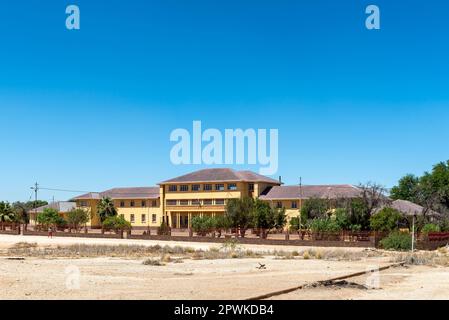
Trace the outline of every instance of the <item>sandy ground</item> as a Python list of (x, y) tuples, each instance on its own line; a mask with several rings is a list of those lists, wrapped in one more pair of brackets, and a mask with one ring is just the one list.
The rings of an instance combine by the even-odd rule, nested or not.
[[(185, 259), (183, 263), (169, 263), (164, 266), (151, 266), (141, 264), (144, 259), (108, 258), (81, 258), (77, 259), (59, 258), (27, 258), (5, 256), (0, 258), (0, 299), (243, 299), (296, 286), (385, 265), (390, 263), (387, 257), (375, 257), (357, 261), (335, 261), (295, 259), (283, 260), (270, 256), (259, 258), (213, 260), (197, 260)], [(364, 285), (380, 284), (375, 289), (343, 288), (334, 286), (309, 288), (274, 297), (274, 299), (449, 299), (449, 268), (437, 267), (414, 266), (389, 269), (380, 273), (377, 281), (373, 276), (363, 276), (349, 280)], [(79, 239), (65, 238), (49, 239), (41, 237), (0, 236), (0, 248), (6, 248), (18, 242), (33, 242), (39, 245), (85, 243), (124, 243), (144, 245), (164, 244), (185, 246), (205, 249), (216, 244), (143, 241), (112, 239)], [(270, 246), (260, 246), (248, 245), (249, 248), (264, 251), (271, 250)], [(266, 269), (262, 270), (258, 269), (259, 263), (265, 264)], [(291, 248), (281, 247), (284, 251)], [(279, 251), (279, 246), (272, 246)], [(293, 246), (291, 250), (299, 250)]]

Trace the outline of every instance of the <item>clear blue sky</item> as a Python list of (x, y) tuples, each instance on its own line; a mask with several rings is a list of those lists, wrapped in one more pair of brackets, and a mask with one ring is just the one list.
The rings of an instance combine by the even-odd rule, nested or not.
[[(193, 120), (201, 120), (205, 128), (279, 128), (279, 174), (287, 184), (296, 184), (302, 175), (304, 184), (353, 183), (376, 181), (390, 188), (405, 173), (420, 174), (437, 162), (449, 159), (449, 5), (447, 1), (346, 1), (176, 0), (140, 1), (95, 1), (91, 0), (55, 1), (26, 1), (6, 0), (0, 2), (0, 109), (1, 113), (0, 200), (28, 200), (31, 194), (30, 186), (36, 181), (46, 187), (98, 191), (121, 186), (146, 186), (199, 168), (199, 166), (173, 166), (169, 158), (169, 133), (176, 128), (191, 128)], [(65, 30), (65, 6), (76, 3), (81, 8), (81, 31)], [(365, 6), (376, 3), (381, 9), (381, 31), (368, 31), (365, 27)], [(64, 200), (75, 194), (42, 191), (40, 198)], [(234, 166), (238, 169), (257, 168)]]

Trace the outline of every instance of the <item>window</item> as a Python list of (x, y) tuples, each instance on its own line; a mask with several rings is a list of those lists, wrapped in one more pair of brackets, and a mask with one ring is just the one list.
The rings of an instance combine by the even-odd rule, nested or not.
[(224, 199), (216, 199), (215, 201), (215, 205), (224, 205)]
[(205, 184), (203, 187), (205, 191), (211, 191), (212, 189), (212, 185), (210, 184)]
[(191, 201), (192, 205), (197, 206), (201, 205), (201, 204), (200, 200), (193, 200)]
[(218, 191), (224, 191), (224, 184), (216, 184), (215, 186), (215, 190)]
[(292, 201), (291, 204), (291, 208), (297, 209), (295, 208), (297, 208), (297, 201)]
[(255, 184), (251, 183), (249, 185), (249, 191), (252, 191), (250, 192), (254, 191), (254, 185)]
[(227, 186), (228, 190), (237, 190), (237, 185), (234, 183), (229, 184)]
[(130, 204), (131, 207), (134, 207), (135, 205), (135, 201), (131, 201)]
[(141, 216), (141, 221), (142, 223), (146, 223), (146, 216), (147, 215), (143, 214)]
[(184, 192), (189, 191), (189, 186), (187, 185), (181, 185), (180, 187), (180, 191)]
[(156, 223), (156, 214), (152, 214), (152, 223)]
[(120, 201), (120, 207), (124, 207), (125, 206), (125, 202), (124, 201)]
[(169, 185), (169, 191), (172, 192), (176, 192), (177, 190), (177, 185)]
[(146, 207), (146, 202), (144, 199), (142, 202), (141, 200), (141, 205), (142, 207)]
[(203, 204), (206, 205), (212, 205), (212, 200), (210, 199), (205, 199), (204, 201), (203, 199)]
[(157, 205), (157, 201), (156, 200), (152, 200), (152, 207), (156, 207)]
[(278, 201), (276, 207), (278, 208), (282, 208), (283, 206), (282, 207), (282, 202), (280, 201)]
[(187, 206), (189, 203), (189, 201), (187, 200), (180, 200), (180, 205), (185, 206)]
[(200, 185), (199, 184), (196, 184), (192, 185), (192, 191), (200, 191)]
[(88, 206), (87, 201), (81, 201), (80, 204), (81, 207), (87, 207)]
[(134, 214), (130, 214), (130, 222), (133, 223), (135, 222), (135, 215)]
[(177, 200), (167, 200), (166, 203), (168, 206), (172, 206), (177, 205)]

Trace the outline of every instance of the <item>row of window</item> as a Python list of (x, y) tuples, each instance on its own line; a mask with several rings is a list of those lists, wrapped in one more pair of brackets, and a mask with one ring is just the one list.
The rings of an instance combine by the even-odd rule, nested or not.
[[(138, 205), (140, 205), (142, 207), (147, 207), (147, 201), (145, 200), (143, 200), (139, 202), (133, 200), (128, 202), (130, 207), (135, 207)], [(149, 204), (152, 206), (150, 207), (158, 207), (157, 202), (156, 200), (152, 200)], [(87, 207), (89, 206), (87, 201), (80, 201), (80, 206), (83, 207)], [(124, 207), (126, 206), (126, 202), (122, 200), (119, 204), (120, 207)]]
[[(298, 205), (297, 201), (291, 201), (290, 208), (295, 209), (299, 208), (298, 207)], [(280, 201), (279, 200), (276, 204), (276, 208), (283, 208), (283, 203)]]
[[(143, 224), (147, 223), (147, 215), (145, 214), (141, 214), (140, 221)], [(136, 223), (135, 214), (130, 214), (130, 223)], [(156, 223), (157, 219), (157, 215), (156, 214), (152, 214), (151, 219), (152, 223)], [(121, 217), (124, 218), (125, 218), (124, 214), (120, 214)]]
[[(182, 192), (195, 191), (213, 191), (211, 190), (220, 191), (224, 191), (225, 189), (225, 184), (222, 184), (219, 183), (215, 184), (206, 184), (200, 185), (202, 184), (182, 185), (169, 185), (168, 187), (168, 191), (171, 192), (177, 192), (178, 190)], [(236, 183), (229, 183), (227, 184), (226, 185), (226, 190), (233, 191), (238, 190), (237, 185)], [(249, 191), (254, 191), (254, 184), (249, 184)]]
[(176, 205), (183, 206), (188, 206), (213, 205), (224, 205), (226, 200), (222, 199), (206, 199), (202, 200), (198, 199), (196, 200), (166, 200), (166, 205), (169, 206), (178, 206)]
[[(141, 207), (146, 207), (147, 205), (147, 201), (143, 200), (139, 203)], [(132, 201), (134, 200), (130, 201), (129, 202), (129, 206), (132, 207), (136, 207), (136, 201)], [(157, 202), (156, 200), (152, 200), (150, 204), (151, 204), (151, 207), (157, 207)], [(126, 206), (126, 202), (122, 200), (121, 202), (120, 200), (120, 207), (124, 207)]]

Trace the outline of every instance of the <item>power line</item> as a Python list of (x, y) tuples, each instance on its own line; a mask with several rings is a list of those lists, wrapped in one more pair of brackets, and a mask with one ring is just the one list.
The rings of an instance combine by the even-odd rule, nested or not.
[(74, 190), (63, 189), (51, 188), (43, 187), (39, 187), (40, 190), (56, 191), (63, 192), (81, 193), (89, 193), (93, 191)]

